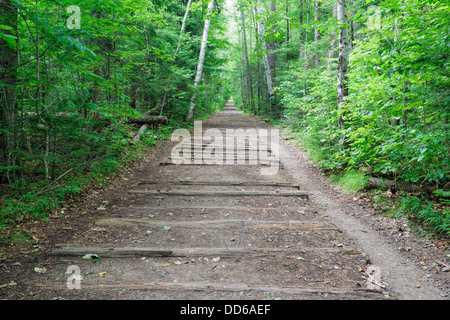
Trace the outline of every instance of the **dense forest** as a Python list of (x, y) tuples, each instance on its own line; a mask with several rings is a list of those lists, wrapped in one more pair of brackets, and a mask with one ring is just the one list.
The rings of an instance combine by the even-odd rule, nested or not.
[[(233, 97), (248, 112), (273, 119), (282, 124), (288, 137), (299, 141), (319, 167), (356, 191), (363, 187), (398, 190), (414, 194), (403, 198), (397, 210), (424, 222), (440, 233), (450, 233), (449, 210), (441, 207), (449, 204), (450, 124), (449, 57), (450, 11), (446, 1), (398, 0), (375, 1), (361, 0), (344, 0), (330, 1), (306, 0), (260, 1), (239, 1), (234, 19), (238, 27), (238, 45), (234, 52), (234, 70)], [(439, 200), (437, 205), (429, 202), (430, 198)]]
[(450, 11), (447, 1), (419, 0), (392, 0), (380, 1), (358, 0), (116, 0), (87, 1), (83, 0), (0, 0), (0, 189), (1, 193), (0, 239), (7, 241), (16, 236), (14, 225), (28, 219), (45, 218), (65, 201), (92, 183), (105, 184), (111, 176), (179, 127), (190, 127), (194, 119), (202, 119), (219, 110), (230, 97), (242, 111), (261, 117), (283, 128), (285, 137), (301, 143), (322, 170), (342, 180), (357, 181), (356, 189), (373, 186), (382, 190), (387, 187), (411, 193), (403, 198), (398, 210), (421, 220), (439, 234), (450, 234), (449, 201), (449, 121), (450, 105), (449, 82), (449, 57)]
[[(1, 238), (7, 238), (10, 232), (9, 226), (29, 217), (45, 217), (67, 199), (91, 183), (106, 183), (109, 175), (113, 174), (176, 128), (185, 124), (191, 100), (195, 95), (195, 117), (200, 118), (212, 113), (223, 105), (230, 95), (224, 87), (223, 67), (226, 62), (223, 52), (229, 47), (224, 35), (226, 15), (220, 14), (222, 4), (216, 2), (214, 8), (208, 11), (208, 3), (180, 1), (153, 0), (99, 1), (76, 0), (60, 1), (20, 1), (0, 0), (0, 84), (1, 88), (0, 149), (0, 171), (2, 206), (0, 227), (5, 233)], [(195, 86), (194, 79), (197, 70), (206, 17), (211, 21), (208, 48), (201, 75), (203, 81)]]

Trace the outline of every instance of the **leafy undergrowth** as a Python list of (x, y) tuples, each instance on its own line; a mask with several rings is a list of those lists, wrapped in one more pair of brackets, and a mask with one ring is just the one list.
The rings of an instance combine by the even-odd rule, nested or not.
[(5, 194), (0, 200), (0, 243), (26, 243), (30, 237), (27, 232), (21, 228), (21, 224), (30, 221), (47, 220), (49, 215), (68, 200), (72, 200), (86, 189), (99, 185), (106, 186), (112, 178), (122, 170), (136, 161), (153, 148), (159, 140), (168, 138), (173, 127), (169, 126), (159, 130), (149, 130), (139, 144), (131, 143), (129, 139), (110, 146), (111, 152), (98, 159), (89, 168), (75, 167), (68, 170), (58, 178), (52, 181), (35, 179), (35, 181), (21, 179), (7, 186)]
[[(395, 217), (402, 216), (406, 217), (415, 228), (420, 230), (425, 234), (429, 236), (450, 236), (450, 209), (448, 204), (448, 200), (440, 195), (432, 199), (425, 195), (421, 195), (405, 193), (400, 193), (393, 195), (390, 191), (380, 190), (376, 190), (365, 194), (377, 208), (381, 208), (389, 216)], [(331, 175), (330, 180), (344, 189), (349, 195), (357, 195), (368, 184), (369, 176), (355, 170), (351, 170), (342, 173)]]
[[(437, 190), (432, 196), (423, 194), (398, 193), (394, 195), (389, 191), (383, 190), (373, 190), (363, 194), (370, 198), (373, 205), (381, 209), (385, 214), (394, 218), (401, 216), (405, 216), (415, 228), (420, 230), (424, 235), (433, 236), (446, 237), (450, 236), (450, 193), (442, 190)], [(330, 160), (325, 157), (329, 150), (322, 150), (312, 139), (308, 139), (302, 132), (296, 131), (291, 128), (285, 128), (282, 133), (285, 139), (290, 139), (293, 143), (307, 152), (310, 159), (317, 164), (320, 169), (327, 173), (331, 181), (339, 186), (349, 194), (354, 196), (359, 194), (364, 189), (368, 182), (370, 177), (369, 173), (352, 168), (340, 167), (334, 164), (330, 167)], [(333, 170), (329, 169), (333, 166)]]
[(427, 230), (438, 235), (450, 235), (450, 210), (448, 206), (444, 206), (438, 209), (437, 204), (422, 196), (403, 196), (398, 202), (396, 209), (397, 214), (403, 215), (407, 217), (413, 222), (422, 226)]

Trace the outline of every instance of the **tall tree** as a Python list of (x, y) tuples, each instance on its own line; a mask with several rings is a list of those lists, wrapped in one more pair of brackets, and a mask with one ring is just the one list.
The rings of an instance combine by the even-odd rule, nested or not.
[(299, 0), (299, 32), (300, 30), (299, 37), (300, 39), (299, 44), (300, 42), (299, 49), (299, 57), (301, 58), (303, 55), (303, 38), (304, 40), (303, 31), (303, 27), (302, 29), (303, 23), (303, 0)]
[(205, 58), (206, 50), (208, 39), (211, 22), (211, 17), (212, 11), (214, 4), (214, 0), (211, 0), (208, 6), (207, 17), (204, 24), (203, 36), (202, 39), (200, 53), (198, 62), (197, 71), (194, 84), (194, 93), (191, 99), (189, 108), (188, 112), (186, 116), (186, 120), (189, 121), (192, 119), (194, 111), (195, 105), (195, 101), (197, 96), (196, 89), (200, 82), (202, 77)]
[[(319, 15), (320, 15), (319, 11), (320, 3), (318, 0), (314, 0), (315, 15), (314, 19), (315, 23), (314, 30), (314, 41), (316, 46), (316, 50), (318, 49), (318, 44), (320, 36), (318, 25), (319, 19), (320, 18)], [(314, 55), (315, 65), (318, 66), (319, 62), (319, 55), (317, 51)]]
[[(349, 48), (348, 29), (347, 24), (348, 20), (347, 13), (347, 0), (337, 0), (337, 15), (339, 27), (339, 48), (338, 71), (338, 75), (337, 94), (339, 114), (338, 124), (341, 129), (345, 129), (345, 125), (342, 112), (344, 100), (348, 97), (348, 79), (349, 57)], [(344, 136), (341, 136), (340, 143), (341, 149), (344, 144)]]
[(315, 15), (314, 22), (315, 20), (314, 33), (314, 39), (316, 43), (319, 41), (320, 36), (319, 29), (317, 24), (319, 20), (320, 16), (319, 10), (320, 6), (320, 2), (316, 0), (314, 0)]
[(290, 16), (289, 18), (290, 12), (290, 5), (289, 0), (286, 0), (286, 10), (285, 8), (286, 16), (286, 44), (288, 48), (288, 51), (286, 55), (286, 59), (289, 61), (290, 60), (290, 56), (289, 52), (290, 52), (289, 46), (290, 40)]
[(255, 113), (254, 103), (253, 86), (252, 73), (250, 67), (248, 52), (247, 43), (246, 29), (246, 25), (244, 9), (242, 9), (241, 12), (242, 29), (243, 35), (243, 39), (244, 57), (247, 69), (247, 83), (249, 91), (250, 97), (250, 110)]
[[(276, 55), (275, 51), (276, 47), (276, 43), (274, 39), (272, 39), (269, 43), (269, 63), (272, 76), (272, 81), (275, 79), (276, 75)], [(270, 9), (273, 17), (275, 16), (277, 8), (275, 2), (271, 1), (270, 5)], [(272, 36), (276, 31), (276, 25), (274, 22), (271, 28)]]
[(16, 70), (18, 62), (17, 43), (15, 39), (17, 39), (17, 9), (11, 0), (0, 0), (0, 7), (2, 12), (0, 16), (0, 24), (4, 30), (0, 30), (4, 34), (0, 38), (0, 133), (0, 177), (7, 178), (11, 183), (12, 177), (8, 173), (10, 168), (15, 165), (15, 157), (12, 150), (15, 149), (17, 134), (17, 95), (16, 91), (17, 81), (17, 75)]
[(263, 56), (263, 61), (266, 77), (267, 86), (269, 94), (270, 103), (271, 111), (274, 111), (274, 104), (275, 96), (273, 88), (273, 81), (268, 56), (267, 44), (265, 38), (265, 25), (263, 15), (262, 6), (260, 0), (257, 1), (258, 9), (259, 19), (260, 36), (262, 44)]
[[(333, 58), (335, 58), (336, 46), (336, 44), (338, 36), (334, 30), (332, 30), (330, 36), (330, 47), (328, 52), (327, 63), (327, 67), (329, 71), (332, 71), (333, 67)], [(337, 8), (336, 3), (333, 3), (333, 11), (332, 15), (333, 19), (336, 19), (337, 15)]]
[(176, 57), (180, 48), (181, 44), (182, 36), (183, 36), (186, 24), (189, 14), (190, 9), (192, 2), (192, 0), (189, 0), (187, 6), (186, 11), (184, 16), (180, 33), (179, 40), (176, 50), (174, 54), (174, 57)]

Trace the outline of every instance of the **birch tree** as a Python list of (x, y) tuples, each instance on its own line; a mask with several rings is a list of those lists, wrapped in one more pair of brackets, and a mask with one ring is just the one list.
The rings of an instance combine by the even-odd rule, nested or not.
[(199, 84), (201, 80), (203, 72), (203, 68), (205, 59), (206, 50), (211, 22), (211, 17), (212, 11), (214, 4), (214, 0), (211, 0), (208, 6), (208, 11), (206, 20), (205, 20), (202, 40), (199, 58), (195, 80), (194, 85), (194, 93), (191, 99), (189, 109), (186, 118), (187, 122), (191, 120), (193, 116), (195, 105), (196, 96), (197, 96), (196, 92), (196, 88)]
[(317, 23), (319, 20), (319, 14), (320, 2), (316, 0), (314, 2), (315, 15), (314, 20), (316, 23), (314, 27), (314, 41), (317, 43), (319, 40), (320, 36), (319, 29)]
[[(347, 13), (347, 4), (346, 0), (337, 0), (337, 13), (339, 28), (339, 47), (338, 70), (337, 99), (338, 97), (338, 110), (340, 111), (339, 115), (338, 124), (341, 129), (345, 129), (345, 124), (343, 118), (342, 112), (343, 104), (345, 99), (348, 95), (348, 78), (349, 56), (349, 44), (347, 22), (348, 22)], [(340, 140), (341, 149), (344, 144), (344, 136), (342, 136)]]
[[(275, 80), (276, 73), (275, 75), (276, 63), (276, 56), (275, 52), (276, 46), (276, 42), (273, 40), (269, 42), (269, 63), (271, 71), (272, 78), (272, 82), (274, 78)], [(271, 14), (272, 12), (272, 18), (276, 13), (277, 7), (273, 0), (272, 2), (271, 0), (270, 8)], [(276, 26), (274, 23), (271, 28), (271, 30), (272, 34), (276, 33)]]
[(183, 36), (187, 20), (192, 2), (192, 0), (189, 0), (183, 20), (181, 29), (180, 34), (179, 41), (176, 50), (174, 54), (174, 59), (177, 55), (181, 45), (181, 41)]

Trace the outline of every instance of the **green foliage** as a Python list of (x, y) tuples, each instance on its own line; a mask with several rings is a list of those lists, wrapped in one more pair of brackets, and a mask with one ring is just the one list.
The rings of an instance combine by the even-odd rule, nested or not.
[[(302, 44), (308, 55), (295, 62), (282, 62), (277, 70), (278, 91), (282, 99), (285, 126), (300, 136), (304, 145), (323, 169), (332, 172), (347, 168), (372, 167), (373, 174), (418, 183), (445, 186), (450, 175), (449, 126), (450, 104), (448, 70), (449, 41), (448, 5), (441, 1), (426, 4), (416, 1), (405, 3), (395, 0), (378, 3), (382, 18), (382, 29), (377, 29), (367, 23), (371, 14), (367, 4), (356, 2), (351, 4), (349, 11), (358, 13), (349, 19), (359, 23), (350, 30), (353, 48), (350, 59), (349, 94), (341, 113), (337, 112), (335, 59), (324, 58), (330, 51), (330, 33), (335, 31), (335, 23), (331, 16), (331, 7), (322, 8), (321, 14), (330, 17), (320, 22), (321, 40)], [(340, 129), (337, 119), (342, 115), (345, 123), (345, 130)], [(345, 136), (345, 148), (339, 149), (340, 136)], [(284, 42), (278, 52), (288, 49)], [(319, 63), (313, 61), (315, 55), (319, 55)], [(315, 21), (311, 26), (319, 25)]]
[[(337, 92), (338, 58), (338, 20), (333, 12), (335, 1), (321, 1), (317, 22), (313, 2), (302, 2), (301, 10), (298, 2), (273, 1), (277, 8), (275, 12), (265, 3), (262, 17), (266, 22), (266, 41), (274, 41), (275, 47), (270, 53), (276, 55), (275, 90), (277, 97), (277, 111), (269, 110), (264, 76), (261, 71), (263, 52), (258, 38), (246, 41), (251, 49), (250, 64), (255, 95), (256, 111), (250, 110), (250, 92), (247, 81), (248, 71), (243, 59), (244, 53), (242, 36), (235, 40), (233, 72), (230, 76), (233, 99), (241, 109), (266, 117), (281, 118), (286, 136), (290, 136), (305, 148), (311, 158), (325, 172), (334, 175), (334, 179), (354, 192), (363, 185), (366, 178), (357, 173), (359, 168), (370, 168), (371, 175), (440, 189), (448, 193), (450, 170), (450, 85), (449, 6), (447, 1), (400, 0), (372, 1), (360, 0), (348, 2), (348, 29), (351, 48), (348, 78), (348, 93), (342, 109), (338, 110)], [(248, 17), (246, 25), (249, 34), (256, 34), (257, 19), (251, 11), (257, 1), (243, 0), (238, 2)], [(441, 220), (424, 208), (415, 214), (419, 220), (429, 222), (440, 232), (445, 232), (447, 220)], [(342, 129), (338, 121), (341, 116), (345, 125)], [(236, 15), (236, 21), (242, 30), (242, 24)], [(319, 38), (314, 34), (317, 28)]]
[(398, 213), (406, 216), (410, 218), (411, 220), (420, 222), (424, 225), (430, 230), (437, 234), (442, 235), (450, 235), (450, 210), (440, 211), (434, 208), (431, 202), (423, 197), (409, 197), (404, 197), (401, 201), (398, 209)]
[[(124, 0), (118, 1), (101, 0), (95, 1), (80, 0), (40, 1), (13, 1), (17, 11), (17, 35), (9, 36), (3, 30), (12, 30), (11, 26), (0, 25), (0, 38), (10, 47), (17, 47), (21, 61), (17, 68), (17, 120), (13, 129), (0, 121), (0, 134), (15, 135), (14, 147), (9, 150), (0, 150), (0, 160), (5, 153), (12, 155), (12, 163), (0, 163), (0, 190), (6, 190), (0, 197), (0, 237), (18, 221), (34, 218), (43, 218), (70, 197), (79, 193), (90, 184), (104, 184), (127, 164), (135, 160), (159, 140), (168, 137), (174, 129), (187, 125), (184, 121), (192, 94), (206, 5), (200, 2), (196, 3), (188, 19), (178, 56), (173, 57), (179, 41), (180, 23), (184, 15), (187, 1)], [(224, 65), (227, 61), (225, 53), (228, 43), (224, 37), (226, 17), (215, 14), (212, 27), (217, 31), (210, 37), (202, 82), (196, 103), (195, 118), (201, 119), (221, 108), (230, 95), (226, 88)], [(129, 118), (137, 118), (146, 112), (169, 117), (169, 126), (149, 128), (139, 145), (132, 144), (131, 138), (140, 128), (129, 124)], [(81, 9), (81, 29), (67, 29), (67, 20), (71, 15), (66, 9), (73, 4)], [(4, 85), (3, 76), (5, 71), (0, 65), (0, 86)]]
[(440, 202), (447, 205), (450, 205), (450, 191), (445, 191), (441, 189), (438, 189), (433, 192), (439, 199)]

